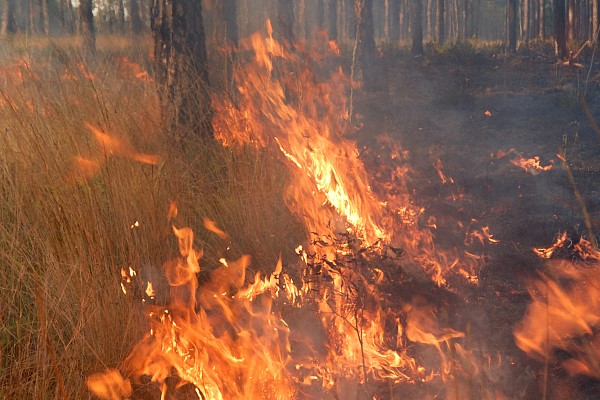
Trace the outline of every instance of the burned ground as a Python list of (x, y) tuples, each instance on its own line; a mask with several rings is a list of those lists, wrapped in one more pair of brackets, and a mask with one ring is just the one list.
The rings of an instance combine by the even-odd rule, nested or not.
[[(557, 154), (565, 154), (577, 188), (581, 193), (591, 217), (594, 232), (598, 232), (600, 212), (598, 191), (600, 139), (583, 112), (578, 97), (584, 93), (594, 116), (600, 115), (597, 72), (554, 64), (550, 60), (532, 54), (507, 57), (488, 53), (467, 60), (397, 57), (384, 58), (379, 87), (358, 96), (356, 108), (363, 114), (356, 137), (367, 167), (377, 181), (372, 153), (385, 152), (375, 139), (383, 133), (409, 152), (411, 168), (410, 188), (414, 203), (425, 208), (423, 220), (433, 215), (437, 218), (436, 243), (442, 247), (463, 240), (457, 221), (466, 225), (475, 220), (482, 226), (487, 226), (499, 243), (485, 246), (486, 261), (477, 286), (453, 282), (464, 301), (448, 305), (447, 314), (451, 325), (468, 327), (471, 343), (484, 354), (501, 356), (510, 366), (503, 376), (490, 377), (490, 385), (505, 386), (502, 393), (509, 398), (541, 399), (592, 398), (600, 386), (596, 380), (570, 377), (551, 364), (546, 372), (544, 363), (529, 359), (514, 344), (513, 328), (520, 320), (530, 300), (524, 282), (544, 269), (544, 262), (533, 253), (532, 248), (548, 246), (565, 230), (572, 239), (588, 235), (574, 189)], [(509, 157), (497, 157), (498, 150), (517, 149), (525, 158), (539, 156), (542, 165), (554, 164), (550, 171), (531, 174), (509, 162)], [(443, 173), (454, 181), (442, 183), (434, 165), (437, 159), (443, 163)], [(480, 398), (474, 383), (470, 390), (462, 393), (469, 398)], [(570, 258), (566, 252), (558, 257)]]

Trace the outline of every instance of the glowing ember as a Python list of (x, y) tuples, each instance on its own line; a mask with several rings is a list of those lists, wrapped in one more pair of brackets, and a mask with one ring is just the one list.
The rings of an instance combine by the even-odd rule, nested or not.
[(539, 156), (535, 156), (531, 158), (525, 158), (521, 153), (517, 151), (513, 148), (505, 152), (500, 150), (492, 157), (496, 158), (500, 158), (511, 155), (510, 161), (512, 164), (521, 168), (532, 175), (537, 175), (542, 172), (546, 172), (552, 169), (554, 165), (554, 160), (549, 160), (549, 164), (544, 166), (541, 165), (541, 160)]

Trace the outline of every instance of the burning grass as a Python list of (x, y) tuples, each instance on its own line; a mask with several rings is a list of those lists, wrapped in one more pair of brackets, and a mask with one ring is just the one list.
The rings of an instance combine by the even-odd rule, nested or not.
[[(0, 83), (0, 119), (2, 123), (0, 167), (0, 305), (0, 398), (87, 398), (85, 378), (100, 367), (116, 367), (143, 333), (146, 325), (137, 302), (120, 295), (120, 267), (143, 266), (147, 276), (160, 276), (159, 268), (165, 256), (172, 253), (166, 210), (169, 200), (177, 200), (186, 210), (185, 219), (193, 224), (208, 215), (240, 239), (232, 253), (251, 253), (263, 265), (273, 264), (281, 251), (292, 248), (304, 232), (279, 201), (285, 176), (276, 159), (254, 149), (225, 150), (201, 144), (183, 154), (171, 144), (169, 134), (159, 131), (155, 87), (145, 79), (132, 79), (127, 65), (112, 62), (126, 53), (137, 74), (145, 68), (134, 61), (140, 49), (99, 43), (101, 57), (94, 63), (86, 63), (70, 46), (55, 42), (48, 46), (26, 48), (28, 54), (6, 54), (12, 59), (3, 65)], [(220, 259), (219, 248), (208, 241), (205, 250), (209, 259)]]

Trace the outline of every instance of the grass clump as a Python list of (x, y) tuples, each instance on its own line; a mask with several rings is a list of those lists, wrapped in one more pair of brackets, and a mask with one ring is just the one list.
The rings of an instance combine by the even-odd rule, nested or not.
[[(224, 148), (197, 143), (183, 152), (171, 139), (173, 133), (161, 131), (155, 87), (150, 75), (136, 76), (134, 64), (147, 71), (149, 48), (125, 40), (98, 37), (98, 60), (85, 62), (71, 42), (45, 41), (25, 48), (20, 40), (13, 39), (14, 47), (0, 56), (0, 329), (0, 398), (20, 399), (41, 398), (88, 398), (85, 379), (89, 374), (119, 365), (145, 330), (140, 301), (121, 294), (120, 268), (133, 268), (149, 277), (161, 277), (161, 266), (177, 249), (167, 217), (168, 202), (177, 201), (181, 214), (179, 220), (199, 232), (199, 241), (206, 240), (206, 261), (218, 259), (226, 247), (202, 230), (202, 218), (209, 217), (231, 235), (233, 246), (226, 255), (232, 258), (244, 252), (255, 256), (254, 266), (271, 270), (280, 252), (292, 250), (305, 234), (283, 204), (281, 194), (287, 176), (279, 158), (263, 150)], [(102, 130), (138, 154), (159, 156), (159, 163), (139, 163), (128, 152), (119, 152), (97, 138), (86, 124)]]

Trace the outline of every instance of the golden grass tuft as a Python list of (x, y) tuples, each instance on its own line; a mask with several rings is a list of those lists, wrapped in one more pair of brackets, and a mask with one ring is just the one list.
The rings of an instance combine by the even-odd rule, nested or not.
[[(118, 366), (145, 330), (141, 302), (121, 293), (119, 268), (131, 266), (147, 276), (161, 276), (161, 265), (177, 250), (167, 218), (169, 200), (177, 202), (180, 211), (179, 224), (186, 224), (198, 232), (199, 242), (206, 241), (207, 262), (223, 255), (225, 244), (201, 228), (203, 217), (209, 217), (231, 235), (234, 245), (227, 255), (232, 258), (243, 253), (253, 254), (256, 268), (272, 269), (281, 251), (286, 258), (305, 233), (284, 206), (281, 194), (287, 177), (278, 157), (257, 149), (232, 149), (198, 143), (182, 150), (173, 143), (170, 132), (161, 132), (157, 97), (153, 83), (132, 77), (121, 62), (122, 56), (148, 70), (149, 39), (135, 43), (120, 37), (98, 38), (98, 59), (84, 62), (72, 40), (41, 40), (34, 42), (14, 39), (11, 48), (0, 54), (0, 318), (0, 398), (20, 399), (43, 398), (87, 398), (85, 379), (91, 373)], [(157, 165), (140, 163), (99, 144), (86, 123), (102, 130), (141, 153), (158, 155), (162, 161)]]

